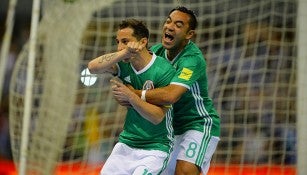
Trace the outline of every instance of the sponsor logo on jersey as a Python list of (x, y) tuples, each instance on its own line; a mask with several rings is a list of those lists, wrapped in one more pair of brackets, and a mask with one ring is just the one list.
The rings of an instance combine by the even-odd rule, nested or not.
[(189, 80), (191, 77), (193, 73), (193, 71), (187, 68), (183, 68), (180, 75), (178, 77), (185, 80)]
[(150, 80), (146, 80), (144, 84), (143, 85), (143, 90), (147, 90), (154, 89), (154, 85), (152, 81)]

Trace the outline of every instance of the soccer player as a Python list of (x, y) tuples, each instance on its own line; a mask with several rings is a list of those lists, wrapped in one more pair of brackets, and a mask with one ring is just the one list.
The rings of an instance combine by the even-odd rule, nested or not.
[[(171, 151), (173, 143), (172, 112), (171, 106), (157, 106), (144, 101), (138, 96), (131, 91), (125, 91), (130, 93), (126, 99), (132, 107), (128, 107), (123, 130), (119, 136), (119, 141), (114, 147), (111, 154), (105, 163), (101, 171), (101, 175), (120, 174), (142, 174), (146, 175), (153, 174), (159, 174), (164, 170), (169, 159), (169, 155)], [(100, 56), (92, 60), (88, 63), (88, 67), (91, 73), (99, 73), (108, 72), (118, 76), (124, 83), (132, 84), (135, 89), (148, 89), (160, 87), (168, 85), (175, 73), (175, 69), (163, 58), (155, 55), (147, 49), (149, 32), (144, 23), (135, 19), (127, 19), (120, 24), (116, 39), (118, 46), (118, 51)], [(118, 94), (117, 88), (128, 88), (123, 85), (117, 85), (112, 81), (112, 88), (115, 96), (123, 97), (120, 90)]]
[[(170, 175), (174, 174), (179, 175), (192, 175), (207, 174), (210, 164), (211, 159), (219, 141), (220, 131), (220, 117), (215, 109), (212, 101), (208, 95), (208, 86), (206, 70), (206, 62), (201, 51), (190, 39), (195, 35), (195, 30), (197, 26), (197, 20), (195, 14), (190, 10), (184, 7), (178, 7), (171, 10), (164, 24), (162, 34), (162, 43), (153, 46), (151, 50), (156, 54), (163, 57), (171, 63), (176, 70), (176, 74), (168, 86), (161, 88), (157, 88), (150, 90), (139, 90), (131, 88), (130, 89), (147, 101), (153, 104), (159, 105), (174, 104), (174, 116), (173, 125), (175, 133), (175, 137), (174, 150), (171, 156), (170, 163), (165, 174)], [(126, 102), (120, 101), (121, 105)]]

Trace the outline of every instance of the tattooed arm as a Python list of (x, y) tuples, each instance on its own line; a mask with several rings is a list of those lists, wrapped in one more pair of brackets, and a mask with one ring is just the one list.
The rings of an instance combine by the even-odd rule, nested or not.
[(100, 73), (109, 72), (113, 74), (116, 74), (117, 72), (115, 64), (119, 61), (119, 57), (116, 57), (117, 53), (115, 52), (116, 53), (111, 53), (100, 56), (92, 60), (88, 63), (88, 68), (91, 73), (96, 73), (94, 74)]
[(94, 74), (108, 72), (115, 74), (117, 73), (117, 67), (115, 66), (117, 62), (124, 60), (128, 60), (132, 57), (134, 57), (139, 54), (139, 53), (145, 46), (137, 42), (128, 42), (127, 46), (126, 48), (119, 51), (113, 53), (109, 53), (95, 58), (88, 63), (88, 68), (91, 73), (96, 73)]
[(109, 72), (116, 75), (117, 71), (116, 63), (120, 61), (128, 58), (131, 57), (131, 53), (133, 53), (128, 49), (124, 49), (118, 52), (110, 53), (95, 58), (88, 63), (88, 68), (91, 73), (96, 73), (94, 74), (100, 73)]

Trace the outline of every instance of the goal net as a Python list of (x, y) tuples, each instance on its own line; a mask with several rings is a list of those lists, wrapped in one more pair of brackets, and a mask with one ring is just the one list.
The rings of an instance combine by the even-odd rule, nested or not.
[[(114, 99), (110, 90), (109, 81), (112, 76), (108, 74), (90, 75), (86, 69), (88, 61), (99, 55), (116, 50), (115, 37), (118, 23), (125, 18), (133, 17), (145, 21), (150, 30), (150, 45), (160, 42), (162, 25), (170, 10), (181, 4), (195, 11), (199, 24), (194, 41), (202, 50), (207, 62), (207, 71), (209, 79), (209, 92), (221, 117), (221, 140), (212, 160), (210, 174), (295, 174), (297, 161), (296, 127), (297, 121), (297, 46), (296, 23), (298, 2), (291, 0), (180, 0), (152, 0), (148, 1), (138, 0), (131, 1), (121, 0), (44, 0), (42, 4), (42, 14), (38, 29), (38, 33), (31, 104), (31, 112), (28, 142), (26, 154), (26, 171), (30, 174), (61, 174), (97, 174), (111, 151), (125, 120), (125, 108), (120, 106)], [(25, 45), (16, 62), (10, 85), (10, 132), (14, 162), (18, 165), (20, 154), (22, 123), (24, 111), (26, 76), (29, 47)]]

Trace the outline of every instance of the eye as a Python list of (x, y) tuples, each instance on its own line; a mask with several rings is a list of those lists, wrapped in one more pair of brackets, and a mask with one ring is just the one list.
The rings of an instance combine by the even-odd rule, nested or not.
[(129, 41), (129, 40), (124, 39), (123, 41), (122, 39), (122, 43), (125, 45), (127, 45)]
[(184, 26), (183, 23), (179, 22), (177, 22), (176, 25), (176, 27), (180, 28)]

